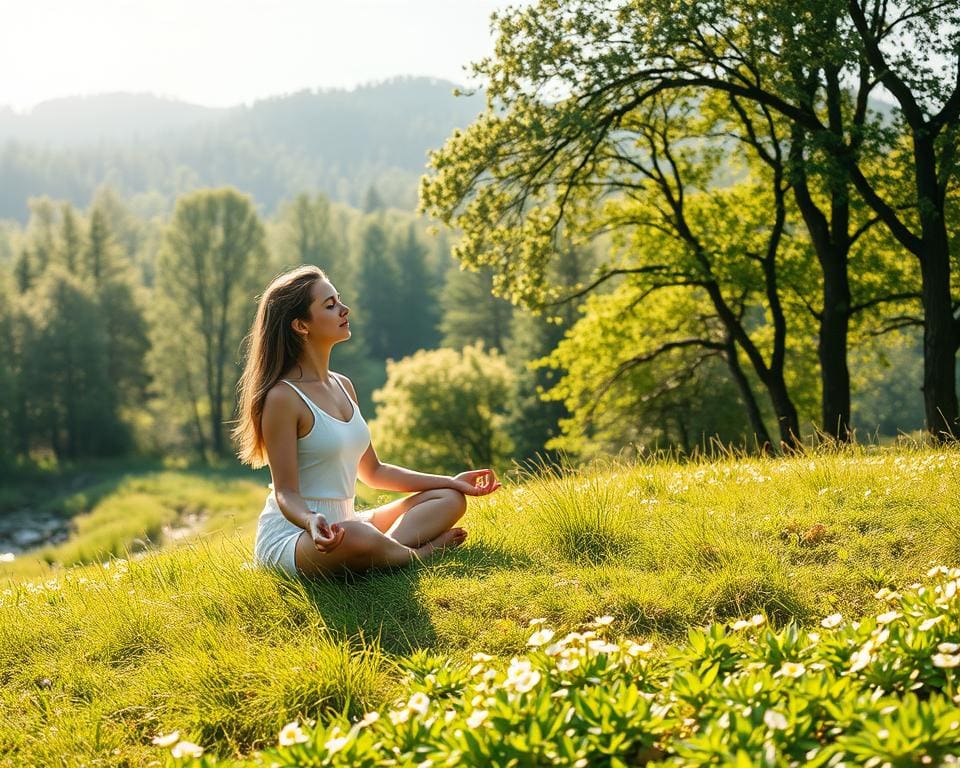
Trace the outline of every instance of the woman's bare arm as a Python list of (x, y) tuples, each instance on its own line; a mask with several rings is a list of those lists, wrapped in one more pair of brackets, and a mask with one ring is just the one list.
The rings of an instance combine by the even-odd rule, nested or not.
[(298, 426), (300, 405), (298, 396), (289, 388), (277, 384), (266, 395), (261, 421), (265, 447), (278, 506), (287, 519), (310, 534), (319, 551), (329, 552), (342, 542), (343, 530), (339, 525), (329, 526), (323, 515), (312, 513), (300, 493), (297, 453)]

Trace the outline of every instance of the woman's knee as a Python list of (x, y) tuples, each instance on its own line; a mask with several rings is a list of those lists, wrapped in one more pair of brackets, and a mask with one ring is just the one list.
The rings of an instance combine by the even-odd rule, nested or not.
[(465, 494), (459, 490), (447, 488), (437, 489), (441, 493), (441, 497), (448, 504), (452, 513), (459, 519), (465, 513), (467, 506), (467, 502)]
[(371, 523), (356, 521), (347, 521), (340, 524), (344, 530), (344, 536), (336, 551), (342, 549), (342, 556), (346, 558), (363, 557), (375, 553), (382, 544), (383, 534), (376, 529)]

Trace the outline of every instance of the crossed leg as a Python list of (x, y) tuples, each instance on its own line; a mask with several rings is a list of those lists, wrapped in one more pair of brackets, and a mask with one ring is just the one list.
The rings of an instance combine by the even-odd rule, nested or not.
[(453, 526), (464, 514), (467, 504), (464, 494), (452, 489), (443, 488), (422, 491), (384, 505), (373, 510), (368, 521), (382, 532), (409, 547), (417, 547), (433, 539)]
[(307, 532), (301, 533), (296, 543), (295, 560), (298, 571), (305, 576), (342, 570), (361, 571), (373, 567), (385, 567), (406, 564), (415, 558), (425, 559), (449, 547), (459, 546), (466, 537), (465, 529), (452, 527), (466, 511), (466, 498), (461, 492), (451, 489), (434, 489), (416, 493), (374, 509), (366, 521), (348, 521), (341, 523), (345, 533), (340, 545), (330, 553), (319, 552)]

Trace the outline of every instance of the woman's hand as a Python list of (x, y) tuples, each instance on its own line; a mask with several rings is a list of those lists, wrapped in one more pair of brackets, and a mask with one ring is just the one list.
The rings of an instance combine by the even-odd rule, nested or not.
[(462, 492), (466, 495), (480, 496), (489, 494), (501, 487), (492, 468), (491, 469), (468, 470), (453, 477), (453, 488)]
[(329, 525), (323, 515), (316, 514), (309, 519), (308, 526), (308, 531), (318, 551), (325, 553), (329, 553), (341, 543), (345, 533), (344, 529), (336, 523)]

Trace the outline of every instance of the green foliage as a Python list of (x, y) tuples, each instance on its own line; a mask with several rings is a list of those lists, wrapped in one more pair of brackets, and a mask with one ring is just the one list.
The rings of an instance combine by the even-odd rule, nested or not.
[(282, 205), (278, 213), (278, 226), (280, 230), (279, 259), (286, 269), (302, 264), (315, 264), (330, 275), (337, 276), (344, 268), (344, 255), (331, 221), (330, 201), (321, 193), (314, 196), (301, 192), (292, 200)]
[(358, 299), (358, 316), (363, 319), (357, 324), (372, 357), (378, 360), (385, 360), (393, 354), (392, 345), (394, 328), (401, 311), (398, 300), (399, 275), (396, 262), (389, 258), (387, 232), (382, 222), (372, 218), (365, 226), (357, 271)]
[(481, 340), (490, 349), (503, 352), (509, 335), (513, 309), (509, 302), (493, 293), (493, 271), (487, 267), (476, 271), (459, 269), (454, 265), (447, 268), (446, 281), (440, 299), (443, 315), (440, 326), (443, 336), (443, 346), (459, 349)]
[(266, 256), (264, 228), (250, 198), (232, 189), (204, 190), (179, 198), (159, 259), (156, 291), (151, 320), (152, 349), (149, 358), (160, 416), (176, 425), (191, 425), (194, 451), (202, 457), (220, 457), (228, 453), (227, 421), (233, 414), (235, 388), (239, 373), (237, 356), (243, 334), (250, 325), (255, 309), (254, 297), (262, 287)]
[(724, 442), (741, 442), (744, 438), (744, 422), (736, 388), (717, 350), (687, 341), (697, 338), (705, 299), (692, 291), (676, 289), (662, 292), (647, 301), (645, 314), (638, 317), (630, 312), (646, 288), (628, 280), (609, 293), (591, 295), (581, 305), (581, 317), (551, 353), (536, 364), (561, 370), (562, 376), (544, 397), (564, 402), (571, 415), (560, 422), (563, 433), (547, 445), (584, 458), (616, 451), (625, 446), (651, 447), (659, 443), (678, 444), (687, 450), (716, 435)]
[(34, 330), (35, 343), (24, 349), (24, 368), (30, 372), (23, 384), (29, 383), (30, 409), (37, 424), (42, 426), (56, 455), (74, 458), (85, 455), (116, 454), (126, 448), (129, 438), (116, 410), (114, 386), (109, 377), (110, 340), (105, 313), (101, 309), (91, 284), (82, 281), (62, 267), (54, 265), (47, 268), (30, 294), (29, 318)]
[(387, 361), (387, 384), (373, 395), (378, 407), (377, 417), (371, 424), (372, 440), (384, 460), (406, 465), (435, 467), (440, 472), (459, 472), (465, 468), (499, 466), (508, 458), (512, 447), (503, 431), (507, 402), (514, 385), (514, 376), (497, 350), (486, 351), (481, 341), (457, 351), (448, 349), (421, 351), (399, 361)]

